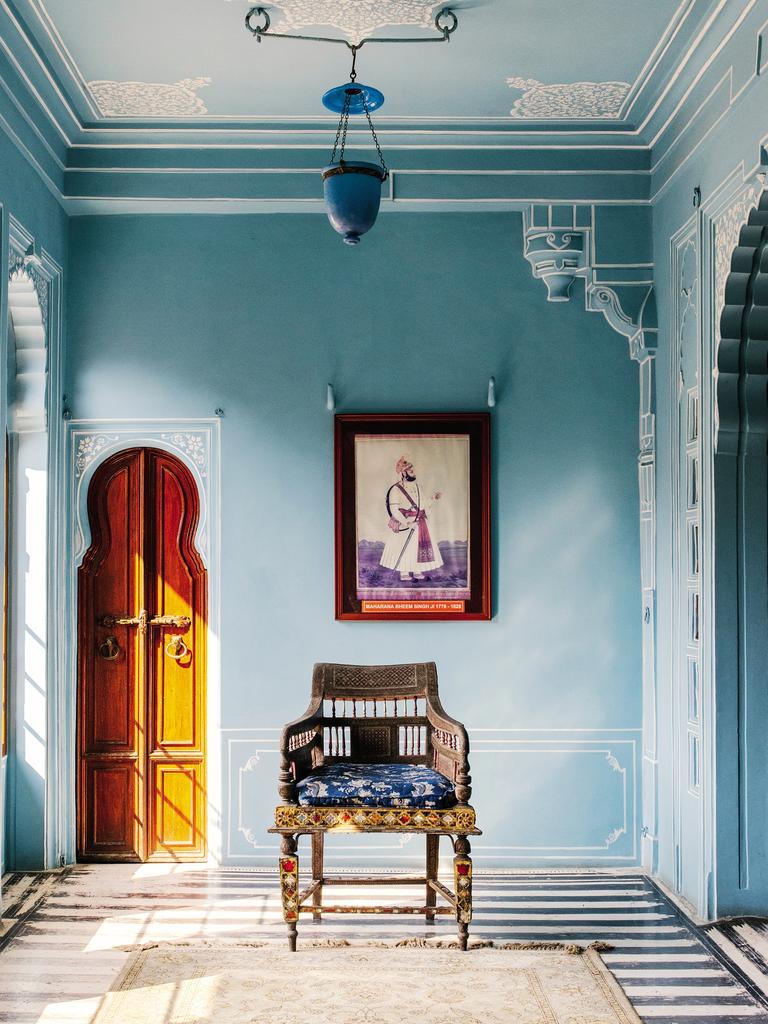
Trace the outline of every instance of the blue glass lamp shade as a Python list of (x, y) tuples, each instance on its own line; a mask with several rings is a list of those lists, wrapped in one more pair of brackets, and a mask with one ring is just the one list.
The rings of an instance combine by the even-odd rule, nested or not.
[[(382, 184), (388, 174), (370, 116), (371, 111), (378, 109), (384, 102), (384, 95), (376, 88), (358, 83), (354, 79), (354, 65), (353, 61), (352, 80), (346, 84), (332, 88), (323, 95), (322, 102), (328, 110), (341, 114), (330, 163), (322, 172), (326, 210), (330, 223), (348, 245), (358, 245), (361, 236), (373, 226), (379, 210)], [(350, 115), (365, 115), (382, 164), (345, 161), (344, 155)]]
[(384, 104), (385, 98), (383, 93), (375, 87), (355, 82), (350, 82), (334, 87), (326, 91), (322, 97), (322, 103), (329, 110), (335, 113), (342, 114), (345, 110), (349, 114), (356, 115), (364, 113), (365, 107), (371, 112), (377, 110)]
[(323, 171), (324, 195), (327, 214), (332, 227), (342, 236), (345, 244), (354, 245), (359, 243), (361, 235), (368, 231), (374, 224), (379, 210), (382, 183), (387, 175), (381, 166), (372, 163), (343, 161), (330, 164)]

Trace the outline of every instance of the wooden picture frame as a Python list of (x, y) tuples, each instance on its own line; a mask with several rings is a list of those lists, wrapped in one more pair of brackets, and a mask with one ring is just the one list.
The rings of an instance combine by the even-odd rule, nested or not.
[(335, 416), (335, 608), (337, 620), (487, 620), (491, 618), (490, 458), (490, 415), (484, 413), (346, 414)]

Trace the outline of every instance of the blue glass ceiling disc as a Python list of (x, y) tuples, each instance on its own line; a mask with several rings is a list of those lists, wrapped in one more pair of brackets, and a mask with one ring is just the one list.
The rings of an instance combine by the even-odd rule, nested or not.
[(349, 82), (343, 85), (332, 88), (323, 94), (322, 103), (326, 108), (338, 114), (343, 112), (346, 95), (350, 94), (349, 112), (351, 115), (364, 113), (363, 102), (364, 99), (370, 113), (383, 106), (385, 98), (382, 92), (375, 88), (364, 84)]

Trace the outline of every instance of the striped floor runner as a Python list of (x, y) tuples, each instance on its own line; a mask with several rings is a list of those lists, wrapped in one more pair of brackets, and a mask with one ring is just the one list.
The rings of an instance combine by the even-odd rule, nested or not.
[[(0, 1021), (25, 1024), (90, 1024), (101, 999), (129, 956), (124, 947), (143, 943), (206, 938), (282, 940), (284, 932), (274, 874), (266, 871), (159, 865), (80, 866), (60, 876), (11, 876), (3, 881), (4, 916), (13, 922), (0, 941)], [(722, 965), (699, 936), (657, 889), (638, 873), (480, 873), (475, 880), (475, 917), (470, 933), (500, 941), (535, 940), (587, 943), (600, 939), (615, 947), (604, 958), (644, 1020), (657, 1024), (740, 1021), (747, 1017), (756, 1024), (768, 1024), (768, 1012)], [(430, 928), (419, 917), (328, 916), (321, 925), (302, 918), (299, 933), (301, 939), (342, 936), (353, 941), (454, 934), (451, 918), (441, 918)], [(326, 893), (328, 903), (337, 898), (346, 903), (371, 901), (372, 890), (351, 885)], [(415, 888), (392, 886), (376, 892), (376, 902), (412, 903)]]

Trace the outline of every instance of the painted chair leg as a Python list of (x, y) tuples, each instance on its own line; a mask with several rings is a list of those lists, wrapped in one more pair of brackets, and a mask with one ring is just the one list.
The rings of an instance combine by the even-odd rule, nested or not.
[[(426, 834), (426, 877), (428, 881), (437, 879), (439, 860), (439, 834)], [(437, 894), (433, 888), (428, 883), (426, 887), (425, 912), (426, 923), (435, 923), (435, 915), (436, 900)]]
[(298, 892), (299, 862), (297, 854), (297, 837), (293, 835), (282, 835), (281, 840), (281, 855), (279, 860), (280, 882), (283, 916), (287, 925), (289, 950), (295, 951), (297, 943), (298, 903)]
[(454, 875), (456, 902), (456, 916), (458, 933), (459, 949), (467, 950), (469, 925), (472, 919), (472, 863), (470, 855), (470, 841), (465, 837), (458, 837), (454, 843)]
[[(324, 837), (323, 833), (314, 832), (311, 837), (312, 849), (312, 875), (313, 881), (322, 880), (324, 867)], [(313, 922), (318, 923), (322, 922), (322, 915), (319, 908), (322, 906), (322, 883), (316, 890), (313, 895), (313, 907), (319, 909), (313, 910)]]

